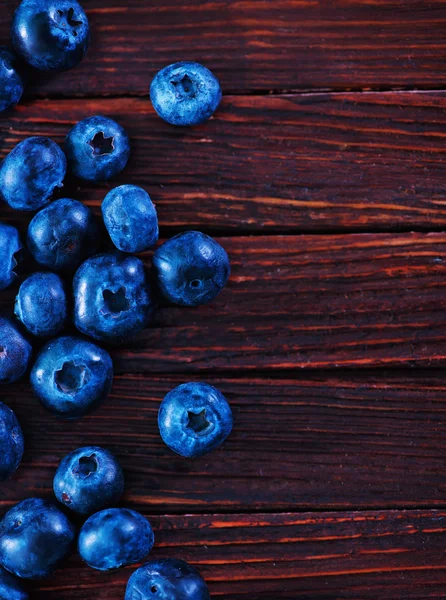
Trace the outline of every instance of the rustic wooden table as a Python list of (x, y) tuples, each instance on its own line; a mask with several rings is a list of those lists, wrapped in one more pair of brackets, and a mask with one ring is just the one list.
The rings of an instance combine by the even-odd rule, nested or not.
[[(78, 119), (97, 113), (114, 116), (131, 134), (133, 154), (128, 168), (112, 183), (93, 187), (69, 180), (62, 194), (82, 200), (97, 211), (108, 188), (124, 182), (145, 186), (157, 204), (163, 237), (194, 227), (216, 235), (229, 252), (233, 269), (230, 283), (215, 302), (193, 311), (171, 306), (160, 310), (153, 326), (124, 348), (113, 351), (117, 375), (111, 399), (98, 413), (75, 423), (59, 422), (41, 408), (25, 383), (1, 389), (1, 397), (18, 412), (28, 443), (22, 466), (12, 481), (0, 488), (0, 510), (32, 494), (50, 498), (52, 478), (58, 461), (69, 451), (86, 444), (105, 445), (117, 454), (128, 478), (124, 504), (148, 515), (157, 534), (153, 556), (181, 557), (197, 565), (209, 583), (213, 597), (228, 600), (327, 599), (409, 599), (446, 598), (446, 324), (445, 312), (446, 266), (446, 0), (84, 0), (93, 28), (93, 44), (86, 60), (72, 72), (32, 82), (27, 98), (11, 113), (0, 118), (0, 156), (32, 134), (48, 135), (60, 142)], [(167, 390), (186, 380), (206, 380), (222, 388), (236, 415), (234, 431), (222, 448), (198, 460), (183, 460), (164, 447), (155, 424), (158, 406)], [(182, 58), (202, 61), (220, 77), (226, 97), (210, 123), (190, 130), (170, 127), (155, 116), (147, 95), (151, 79), (159, 68)], [(32, 598), (51, 600), (121, 600), (132, 568), (105, 574), (84, 567), (75, 555), (56, 576), (34, 587)], [(0, 27), (4, 42), (17, 0), (2, 0)], [(26, 227), (26, 219), (2, 208), (2, 219)], [(14, 291), (1, 297), (2, 308), (10, 307)]]

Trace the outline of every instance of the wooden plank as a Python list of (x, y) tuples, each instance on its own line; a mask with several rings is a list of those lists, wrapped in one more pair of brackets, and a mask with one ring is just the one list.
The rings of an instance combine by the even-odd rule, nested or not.
[(235, 424), (233, 432), (220, 449), (199, 459), (189, 460), (177, 456), (166, 447), (160, 437), (157, 424), (157, 408), (167, 392), (188, 378), (177, 377), (121, 376), (115, 378), (112, 397), (96, 414), (73, 423), (61, 422), (45, 411), (25, 384), (4, 387), (1, 398), (16, 411), (25, 433), (26, 451), (23, 463), (13, 479), (0, 488), (0, 510), (29, 495), (52, 497), (52, 479), (59, 462), (65, 454), (83, 445), (103, 445), (116, 453), (124, 469), (126, 480), (125, 505), (153, 513), (177, 512), (270, 511), (327, 509), (445, 507), (446, 483), (444, 464), (446, 432), (446, 375), (437, 372), (403, 373), (301, 375), (285, 380), (257, 378), (233, 379), (212, 376), (199, 378), (220, 387), (233, 408)]
[[(57, 94), (68, 95), (147, 94), (154, 74), (162, 67), (179, 60), (199, 60), (214, 70), (226, 91), (294, 89), (336, 89), (398, 87), (444, 87), (446, 83), (444, 64), (446, 49), (444, 30), (446, 19), (446, 2), (442, 0), (403, 0), (339, 0), (333, 3), (322, 0), (203, 0), (193, 3), (176, 0), (168, 0), (162, 3), (145, 0), (108, 0), (106, 6), (102, 0), (89, 0), (84, 4), (92, 24), (93, 44), (84, 62), (77, 68), (67, 73), (48, 78), (36, 75), (34, 88), (30, 91), (45, 96)], [(3, 0), (0, 18), (1, 39), (8, 40), (11, 17), (18, 0)]]
[[(378, 512), (230, 515), (148, 516), (154, 526), (156, 539), (152, 557), (179, 557), (189, 561), (199, 569), (208, 583), (212, 597), (228, 600), (315, 599), (394, 600), (398, 598), (424, 600), (428, 598), (443, 598), (446, 581), (444, 558), (446, 511), (425, 511), (393, 512)], [(48, 600), (78, 600), (88, 598), (100, 600), (121, 600), (132, 569), (128, 568), (108, 573), (102, 573), (82, 566), (79, 559), (73, 557), (66, 567), (48, 581), (37, 585), (32, 597)]]
[[(221, 232), (297, 232), (413, 228), (430, 230), (446, 227), (446, 181), (444, 132), (446, 125), (446, 92), (429, 93), (378, 93), (289, 96), (279, 97), (227, 97), (216, 117), (206, 125), (193, 130), (170, 127), (155, 116), (147, 99), (70, 100), (51, 103), (43, 101), (22, 105), (6, 119), (0, 120), (0, 154), (2, 158), (18, 142), (31, 135), (49, 135), (61, 143), (72, 124), (88, 115), (102, 113), (118, 119), (131, 133), (133, 154), (128, 167), (120, 176), (108, 184), (93, 186), (69, 179), (61, 194), (83, 200), (97, 209), (109, 188), (122, 183), (140, 184), (148, 190), (157, 204), (164, 233), (192, 227)], [(5, 211), (3, 218), (14, 219), (19, 215)]]

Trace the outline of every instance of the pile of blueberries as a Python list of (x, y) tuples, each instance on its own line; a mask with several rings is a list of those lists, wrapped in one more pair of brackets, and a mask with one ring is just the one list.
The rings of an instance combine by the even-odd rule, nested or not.
[[(65, 152), (48, 137), (31, 137), (18, 144), (0, 164), (0, 198), (14, 210), (35, 212), (28, 226), (26, 248), (22, 244), (17, 228), (0, 222), (0, 291), (16, 283), (18, 266), (25, 262), (38, 269), (21, 281), (14, 307), (15, 320), (0, 317), (0, 383), (13, 383), (29, 371), (33, 391), (44, 407), (62, 419), (78, 419), (99, 407), (110, 393), (114, 366), (109, 353), (95, 342), (113, 345), (127, 340), (148, 326), (160, 301), (193, 307), (212, 301), (225, 285), (231, 271), (226, 251), (212, 238), (198, 231), (183, 232), (156, 248), (150, 278), (141, 260), (133, 255), (154, 247), (159, 237), (157, 211), (145, 189), (132, 185), (123, 185), (109, 191), (101, 206), (110, 251), (99, 254), (101, 229), (90, 209), (77, 200), (65, 198), (52, 201), (55, 191), (62, 187), (67, 170), (79, 179), (96, 182), (108, 180), (124, 169), (130, 156), (130, 140), (124, 128), (106, 116), (91, 116), (76, 124), (66, 136)], [(124, 508), (114, 508), (124, 492), (124, 475), (115, 457), (106, 449), (93, 446), (76, 449), (62, 460), (54, 478), (54, 493), (62, 507), (39, 498), (29, 498), (12, 507), (0, 521), (0, 600), (23, 600), (29, 597), (15, 577), (38, 580), (51, 574), (71, 550), (77, 530), (66, 515), (71, 511), (86, 518), (78, 537), (78, 551), (88, 566), (103, 571), (141, 562), (153, 548), (154, 536), (150, 523), (140, 513)], [(0, 112), (16, 105), (24, 90), (23, 64), (40, 71), (63, 71), (73, 67), (85, 56), (91, 36), (87, 15), (75, 0), (23, 0), (14, 14), (11, 31), (14, 50), (0, 48)], [(190, 382), (179, 386), (167, 394), (160, 406), (158, 420), (161, 437), (172, 450), (185, 457), (201, 456), (222, 443), (232, 430), (232, 411), (221, 392), (209, 384)], [(150, 96), (156, 112), (169, 124), (185, 126), (203, 123), (214, 113), (222, 97), (219, 82), (209, 70), (197, 63), (181, 62), (162, 69), (151, 83)], [(125, 600), (208, 600), (208, 588), (197, 570), (180, 559), (153, 560), (135, 571), (128, 582)], [(10, 477), (19, 466), (25, 448), (22, 431), (14, 412), (0, 401), (0, 482)], [(31, 337), (44, 341), (32, 365)], [(72, 323), (83, 336), (60, 334)]]

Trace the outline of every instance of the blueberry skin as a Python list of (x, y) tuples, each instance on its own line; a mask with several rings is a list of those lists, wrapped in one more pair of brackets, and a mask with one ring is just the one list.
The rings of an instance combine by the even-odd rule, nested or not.
[(124, 169), (128, 161), (130, 153), (130, 142), (126, 131), (116, 121), (104, 116), (93, 116), (80, 121), (71, 129), (66, 138), (65, 147), (69, 166), (74, 175), (88, 181), (105, 181), (113, 177)]
[(67, 302), (63, 282), (59, 276), (50, 272), (42, 273), (31, 274), (21, 285), (15, 301), (14, 311), (16, 316), (30, 333), (39, 337), (49, 337), (54, 336), (60, 332), (64, 326), (67, 315)]
[(17, 53), (31, 66), (42, 71), (62, 71), (69, 70), (80, 62), (86, 54), (90, 40), (90, 30), (87, 16), (79, 3), (75, 0), (23, 0), (16, 10), (13, 19), (11, 29), (12, 42)]
[(0, 482), (10, 477), (17, 469), (22, 459), (24, 448), (24, 440), (22, 430), (15, 414), (8, 406), (0, 402)]
[(0, 384), (15, 382), (23, 376), (27, 369), (32, 355), (32, 348), (29, 343), (10, 320), (0, 317)]
[(66, 336), (52, 340), (45, 345), (38, 356), (31, 372), (31, 384), (35, 393), (45, 408), (62, 418), (70, 420), (76, 419), (90, 413), (103, 403), (107, 398), (111, 388), (113, 376), (113, 365), (109, 353), (92, 343), (77, 337)]
[(18, 581), (9, 573), (4, 569), (0, 566), (0, 600), (29, 600), (28, 594), (22, 589)]
[(17, 210), (30, 211), (38, 210), (49, 202), (54, 191), (58, 187), (62, 187), (67, 168), (66, 157), (57, 144), (49, 138), (36, 136), (28, 138), (21, 142), (5, 157), (0, 167), (0, 194), (4, 201), (12, 208)]
[(183, 560), (170, 558), (154, 560), (147, 563), (135, 571), (131, 576), (128, 582), (124, 600), (210, 600), (209, 590), (204, 580), (196, 569)]
[(64, 514), (53, 504), (39, 498), (29, 498), (13, 506), (4, 516), (0, 523), (0, 564), (8, 571), (19, 577), (27, 579), (41, 579), (51, 574), (70, 551), (75, 535), (75, 528)]
[(19, 255), (22, 245), (18, 231), (15, 227), (0, 222), (0, 290), (6, 289), (8, 287), (13, 283), (16, 278), (16, 274), (14, 270), (19, 261)]
[(219, 105), (222, 97), (222, 91), (218, 80), (209, 69), (196, 62), (179, 62), (170, 65), (159, 71), (153, 80), (150, 89), (150, 95), (152, 103), (158, 115), (164, 120), (173, 125), (182, 126), (191, 126), (200, 124), (208, 120), (213, 114)]
[(35, 260), (40, 264), (52, 270), (59, 272), (72, 272), (87, 258), (97, 251), (99, 236), (98, 228), (93, 213), (87, 206), (76, 200), (65, 198), (54, 202), (40, 211), (34, 216), (29, 225), (27, 239), (28, 247)]
[(21, 99), (24, 89), (24, 82), (18, 68), (18, 60), (16, 55), (5, 47), (0, 46), (0, 113), (11, 107), (15, 106)]
[(85, 261), (79, 268), (74, 278), (73, 285), (74, 301), (75, 305), (74, 312), (75, 325), (82, 333), (98, 340), (114, 343), (119, 343), (145, 328), (150, 321), (153, 311), (153, 305), (142, 262), (137, 257), (115, 254), (100, 254)]
[(155, 207), (146, 191), (138, 186), (130, 185), (123, 185), (113, 189), (106, 195), (101, 207), (105, 226), (114, 245), (123, 252), (132, 253), (142, 252), (155, 245), (158, 240), (159, 234), (157, 213)]
[(186, 306), (196, 306), (204, 304), (215, 298), (227, 282), (230, 272), (230, 264), (226, 251), (212, 238), (200, 232), (190, 231), (178, 235), (167, 241), (155, 251), (153, 263), (157, 275), (158, 283), (161, 292), (166, 299), (173, 303)]
[(124, 491), (124, 478), (122, 470), (116, 458), (106, 449), (94, 446), (90, 446), (78, 449), (64, 457), (57, 470), (53, 483), (53, 487), (56, 498), (62, 503), (73, 511), (83, 515), (88, 515), (118, 502)]
[(78, 542), (78, 550), (83, 560), (91, 567), (101, 571), (114, 569), (139, 562), (144, 559), (151, 550), (154, 543), (154, 535), (149, 521), (140, 514), (130, 509), (112, 508), (95, 513), (85, 522), (80, 532)]
[(158, 415), (158, 423), (162, 439), (173, 451), (182, 456), (190, 458), (201, 456), (209, 452), (221, 444), (231, 432), (233, 424), (232, 412), (228, 402), (220, 391), (209, 384), (190, 382), (177, 387), (167, 394), (161, 404)]

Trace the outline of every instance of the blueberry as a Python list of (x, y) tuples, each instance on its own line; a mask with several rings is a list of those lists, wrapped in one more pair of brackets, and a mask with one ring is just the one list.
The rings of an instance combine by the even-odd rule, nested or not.
[(21, 259), (22, 245), (19, 234), (16, 228), (0, 222), (0, 290), (6, 289), (8, 287), (12, 284), (16, 277), (15, 269)]
[(134, 253), (145, 251), (154, 245), (158, 240), (159, 231), (157, 213), (155, 207), (146, 191), (139, 187), (132, 185), (123, 185), (111, 190), (106, 196), (102, 204), (102, 212), (105, 225), (112, 241), (117, 248), (123, 252)]
[(27, 341), (12, 322), (7, 319), (0, 317), (0, 384), (5, 383), (13, 383), (22, 377), (26, 371), (31, 357), (32, 351), (31, 345)]
[(113, 375), (113, 366), (109, 353), (92, 343), (76, 337), (67, 336), (52, 340), (44, 346), (37, 358), (31, 372), (31, 382), (34, 392), (48, 410), (65, 419), (76, 419), (91, 412), (103, 403), (108, 396), (111, 387)]
[(197, 570), (185, 561), (171, 558), (154, 560), (147, 563), (135, 571), (131, 576), (128, 582), (125, 595), (125, 600), (210, 600), (208, 588), (205, 582)]
[(152, 301), (142, 262), (138, 258), (131, 256), (108, 254), (101, 254), (89, 259), (82, 264), (74, 277), (73, 288), (75, 307), (74, 313), (75, 325), (84, 334), (99, 340), (115, 343), (121, 342), (146, 327), (150, 320), (153, 309)]
[(75, 531), (74, 527), (65, 515), (53, 504), (39, 498), (29, 498), (13, 506), (4, 516), (0, 523), (0, 564), (8, 571), (19, 577), (27, 579), (41, 579), (51, 574), (68, 554), (74, 541)]
[(128, 161), (130, 153), (130, 143), (126, 130), (113, 120), (104, 116), (93, 116), (80, 121), (71, 129), (66, 138), (65, 146), (70, 169), (77, 177), (89, 181), (104, 181), (110, 179), (124, 169)]
[(56, 143), (47, 137), (30, 137), (19, 143), (5, 158), (0, 167), (0, 194), (5, 202), (14, 209), (28, 211), (38, 210), (49, 202), (54, 191), (58, 187), (62, 187), (67, 165), (65, 155)]
[(24, 443), (23, 434), (19, 423), (13, 411), (6, 405), (0, 402), (0, 482), (8, 478), (17, 470), (22, 458), (24, 450)]
[(188, 306), (196, 306), (204, 304), (215, 298), (227, 282), (230, 272), (230, 265), (226, 251), (212, 238), (200, 232), (190, 231), (178, 235), (167, 241), (155, 251), (153, 263), (157, 276), (160, 290), (167, 300), (173, 303)]
[(151, 550), (154, 543), (154, 535), (149, 521), (139, 513), (129, 509), (111, 508), (94, 514), (86, 521), (81, 529), (78, 542), (79, 553), (84, 561), (91, 567), (103, 571), (114, 569), (139, 562), (144, 559)]
[(28, 228), (28, 248), (38, 263), (52, 270), (72, 272), (88, 257), (96, 252), (98, 244), (98, 230), (94, 216), (91, 210), (79, 201), (65, 198), (54, 202), (37, 213), (31, 221)]
[(158, 417), (158, 423), (162, 439), (173, 451), (185, 457), (195, 457), (204, 455), (221, 444), (231, 432), (233, 423), (231, 408), (222, 393), (214, 387), (205, 383), (198, 383), (193, 382), (180, 385), (167, 394), (160, 406)]
[(22, 0), (14, 15), (11, 28), (11, 35), (13, 44), (18, 54), (34, 68), (44, 71), (64, 71), (72, 68), (80, 62), (86, 54), (90, 40), (90, 31), (87, 16), (79, 3), (75, 0)]
[(0, 566), (0, 600), (29, 600), (28, 594), (24, 591), (16, 578), (14, 577), (4, 569)]
[(206, 121), (212, 116), (220, 103), (222, 94), (219, 82), (212, 72), (202, 65), (194, 62), (179, 62), (170, 65), (159, 71), (152, 82), (150, 89), (150, 95), (153, 106), (160, 117), (172, 125), (185, 126), (197, 125)]
[(53, 273), (34, 273), (22, 283), (15, 301), (15, 314), (31, 334), (40, 337), (50, 337), (59, 333), (65, 324), (67, 313), (67, 301), (63, 283), (60, 277)]
[(117, 503), (124, 492), (124, 478), (122, 470), (116, 458), (107, 450), (100, 447), (91, 446), (78, 449), (66, 456), (61, 462), (57, 470), (53, 484), (55, 496), (59, 501), (75, 512), (85, 515), (91, 514), (105, 507)]
[(15, 106), (21, 99), (24, 89), (24, 82), (18, 68), (18, 60), (16, 55), (5, 47), (0, 47), (0, 113), (11, 107)]

